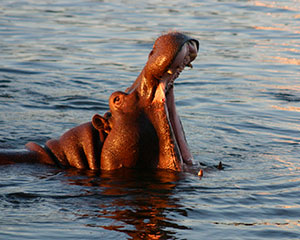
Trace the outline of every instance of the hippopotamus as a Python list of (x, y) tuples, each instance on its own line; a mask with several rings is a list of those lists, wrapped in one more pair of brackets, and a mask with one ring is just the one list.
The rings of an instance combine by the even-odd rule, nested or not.
[(170, 32), (159, 37), (155, 42), (146, 62), (145, 66), (133, 84), (123, 92), (119, 91), (112, 93), (109, 99), (109, 111), (103, 115), (95, 114), (90, 122), (84, 123), (67, 131), (58, 139), (51, 139), (42, 146), (32, 142), (26, 143), (26, 149), (19, 151), (0, 151), (0, 164), (19, 162), (26, 162), (50, 164), (63, 168), (68, 168), (72, 167), (80, 169), (103, 170), (114, 170), (122, 168), (155, 169), (167, 169), (180, 172), (185, 164), (192, 164), (192, 156), (189, 150), (184, 131), (179, 117), (176, 111), (174, 95), (174, 81), (186, 66), (192, 67), (191, 63), (196, 58), (199, 47), (199, 41), (179, 32)]

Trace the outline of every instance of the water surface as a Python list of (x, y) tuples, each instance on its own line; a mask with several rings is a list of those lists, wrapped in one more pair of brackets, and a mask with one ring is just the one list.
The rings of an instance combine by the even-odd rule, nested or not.
[[(204, 175), (200, 180), (193, 171), (177, 174), (162, 171), (145, 174), (129, 171), (105, 174), (72, 170), (64, 171), (47, 166), (24, 164), (0, 167), (0, 239), (9, 239), (201, 239), (300, 239), (300, 84), (300, 4), (299, 0), (279, 1), (216, 1), (105, 1), (50, 0), (42, 1), (3, 1), (0, 7), (0, 149), (14, 148), (22, 149), (26, 142), (33, 141), (42, 144), (50, 138), (58, 137), (70, 128), (91, 120), (94, 113), (103, 114), (108, 108), (107, 99), (113, 91), (124, 90), (135, 80), (145, 63), (154, 41), (161, 33), (171, 30), (183, 31), (200, 40), (200, 52), (193, 69), (184, 71), (175, 84), (176, 102), (196, 164), (204, 170)], [(213, 167), (223, 161), (225, 168), (221, 172)]]

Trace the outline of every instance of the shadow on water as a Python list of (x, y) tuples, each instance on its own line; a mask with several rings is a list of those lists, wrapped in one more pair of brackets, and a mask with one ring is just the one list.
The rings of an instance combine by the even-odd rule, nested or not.
[[(188, 215), (179, 203), (177, 198), (173, 196), (173, 191), (181, 177), (180, 174), (169, 171), (158, 171), (148, 172), (126, 169), (110, 172), (96, 173), (77, 170), (67, 170), (66, 177), (67, 184), (79, 186), (84, 188), (88, 187), (86, 194), (91, 204), (85, 211), (76, 212), (77, 217), (86, 219), (86, 226), (94, 228), (101, 228), (106, 230), (115, 231), (127, 234), (131, 239), (172, 239), (176, 233), (178, 229), (189, 229), (169, 215), (171, 211), (183, 216)], [(97, 203), (92, 203), (94, 199)]]

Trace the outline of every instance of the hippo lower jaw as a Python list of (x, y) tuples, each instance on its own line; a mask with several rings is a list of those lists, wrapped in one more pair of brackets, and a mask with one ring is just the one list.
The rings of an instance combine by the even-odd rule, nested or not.
[(184, 161), (182, 151), (181, 153), (181, 148), (184, 149), (184, 145), (180, 148), (181, 141), (176, 137), (182, 135), (182, 128), (178, 128), (177, 123), (178, 115), (177, 117), (174, 101), (173, 88), (167, 92), (165, 92), (164, 83), (160, 83), (156, 91), (155, 96), (151, 105), (155, 112), (152, 114), (153, 118), (151, 120), (155, 129), (156, 129), (159, 140), (159, 153), (158, 168), (167, 169), (171, 169), (177, 171), (182, 171), (182, 165)]
[(160, 145), (159, 155), (158, 168), (171, 169), (177, 171), (181, 171), (183, 163), (190, 164), (192, 163), (192, 156), (189, 150), (182, 125), (179, 117), (177, 113), (175, 104), (174, 91), (173, 87), (169, 88), (166, 87), (166, 82), (161, 82), (156, 89), (155, 96), (153, 100), (151, 105), (154, 110), (153, 117), (151, 121), (156, 129), (159, 140), (159, 147)]
[(182, 49), (178, 54), (167, 72), (161, 78), (156, 89), (151, 105), (155, 108), (153, 116), (152, 122), (159, 136), (160, 153), (158, 165), (158, 168), (170, 169), (181, 172), (183, 163), (192, 164), (192, 156), (189, 150), (181, 122), (176, 110), (173, 85), (175, 80), (184, 69), (187, 66), (192, 67), (191, 62), (197, 57), (197, 47), (195, 42), (187, 42), (182, 48)]

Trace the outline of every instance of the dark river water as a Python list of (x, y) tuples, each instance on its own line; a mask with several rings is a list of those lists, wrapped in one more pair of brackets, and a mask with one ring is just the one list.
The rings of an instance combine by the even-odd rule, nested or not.
[[(131, 85), (143, 67), (155, 39), (162, 33), (172, 30), (183, 31), (200, 40), (200, 50), (193, 69), (185, 70), (175, 84), (176, 102), (197, 169), (202, 168), (205, 174), (201, 179), (192, 171), (176, 174), (165, 171), (146, 173), (123, 171), (107, 174), (73, 170), (67, 171), (48, 166), (24, 164), (0, 166), (0, 239), (300, 239), (300, 0), (277, 1), (269, 0), (253, 1), (239, 0), (136, 1), (66, 0), (0, 0), (0, 149), (22, 149), (29, 140), (42, 144), (50, 138), (56, 138), (72, 127), (91, 120), (95, 113), (104, 114), (108, 108), (108, 99), (111, 93), (117, 90), (124, 90)], [(217, 170), (214, 166), (223, 161), (224, 170)]]

